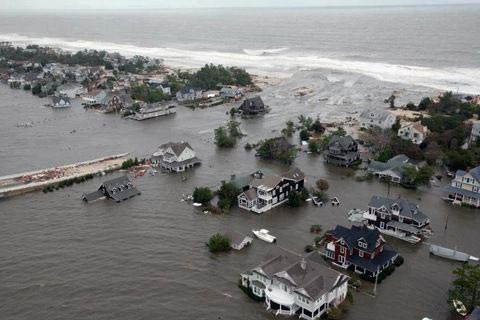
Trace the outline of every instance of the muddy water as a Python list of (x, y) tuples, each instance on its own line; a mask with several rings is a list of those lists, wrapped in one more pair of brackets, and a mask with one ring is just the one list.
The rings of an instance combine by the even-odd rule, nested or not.
[[(256, 240), (246, 251), (217, 255), (209, 254), (204, 244), (213, 233), (230, 230), (249, 233), (252, 228), (262, 227), (270, 230), (278, 238), (278, 245), (299, 252), (315, 237), (308, 232), (311, 224), (321, 224), (325, 230), (339, 224), (347, 225), (346, 214), (351, 208), (365, 206), (373, 194), (387, 195), (387, 187), (377, 182), (356, 182), (341, 169), (324, 166), (321, 158), (301, 153), (295, 164), (305, 172), (310, 182), (320, 177), (330, 180), (330, 195), (339, 197), (341, 206), (317, 208), (308, 206), (298, 209), (279, 208), (260, 216), (235, 209), (229, 215), (217, 216), (204, 215), (179, 200), (182, 194), (191, 192), (195, 186), (214, 185), (229, 178), (232, 173), (245, 173), (259, 167), (269, 167), (282, 172), (285, 167), (260, 161), (242, 148), (244, 143), (275, 134), (287, 119), (299, 113), (321, 113), (330, 110), (327, 105), (309, 103), (287, 96), (284, 104), (279, 104), (278, 87), (264, 92), (265, 100), (272, 106), (272, 113), (261, 119), (242, 121), (242, 129), (249, 134), (236, 149), (226, 151), (217, 149), (212, 142), (213, 129), (226, 121), (227, 106), (198, 111), (180, 108), (176, 116), (145, 122), (135, 122), (83, 110), (77, 101), (70, 110), (53, 110), (41, 107), (45, 101), (1, 85), (0, 92), (0, 175), (97, 158), (105, 155), (127, 152), (140, 156), (151, 154), (161, 142), (181, 140), (189, 141), (203, 160), (203, 166), (187, 173), (185, 183), (176, 175), (147, 176), (134, 180), (143, 195), (120, 204), (105, 201), (87, 205), (80, 200), (82, 192), (94, 190), (106, 178), (99, 178), (50, 194), (36, 193), (0, 201), (0, 314), (6, 319), (272, 319), (263, 306), (248, 299), (237, 287), (239, 273), (255, 265), (272, 246)], [(446, 303), (446, 293), (456, 264), (430, 257), (426, 246), (409, 244), (389, 239), (390, 244), (405, 257), (406, 263), (379, 286), (377, 298), (356, 294), (355, 303), (347, 319), (366, 320), (388, 317), (392, 319), (420, 319), (425, 316), (435, 319), (451, 319)], [(435, 233), (430, 242), (453, 247), (480, 256), (480, 236), (478, 229), (480, 214), (476, 211), (451, 207), (441, 201), (439, 188), (432, 188), (415, 192), (392, 188), (391, 195), (419, 201), (424, 212), (430, 215)], [(16, 122), (33, 121), (34, 127), (22, 129), (15, 127)], [(445, 232), (444, 225), (448, 214), (449, 225)]]

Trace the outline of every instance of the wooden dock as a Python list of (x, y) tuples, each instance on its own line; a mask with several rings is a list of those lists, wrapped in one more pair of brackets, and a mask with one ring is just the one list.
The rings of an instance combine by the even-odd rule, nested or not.
[(0, 199), (14, 196), (36, 191), (42, 190), (46, 187), (53, 186), (66, 181), (77, 178), (82, 178), (87, 176), (105, 173), (120, 169), (123, 162), (128, 159), (128, 152), (122, 154), (114, 155), (97, 159), (46, 169), (16, 174), (0, 177)]

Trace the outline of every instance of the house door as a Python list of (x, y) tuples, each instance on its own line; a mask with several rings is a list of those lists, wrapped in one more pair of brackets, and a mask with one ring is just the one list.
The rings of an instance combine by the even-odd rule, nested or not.
[(385, 223), (384, 222), (380, 222), (380, 228), (383, 229), (385, 228)]

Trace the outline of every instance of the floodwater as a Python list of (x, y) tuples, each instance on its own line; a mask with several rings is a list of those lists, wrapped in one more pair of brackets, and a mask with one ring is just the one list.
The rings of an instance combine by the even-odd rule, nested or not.
[[(0, 174), (4, 175), (126, 152), (145, 157), (155, 151), (157, 146), (168, 141), (189, 141), (203, 161), (202, 166), (186, 174), (187, 179), (184, 183), (179, 175), (144, 176), (134, 180), (142, 195), (120, 204), (106, 201), (86, 204), (79, 199), (82, 193), (94, 190), (105, 180), (121, 174), (116, 173), (48, 194), (35, 193), (0, 201), (0, 314), (2, 319), (49, 319), (272, 319), (261, 304), (251, 301), (237, 286), (239, 274), (258, 263), (272, 246), (258, 240), (243, 251), (215, 255), (209, 253), (204, 244), (213, 233), (232, 230), (248, 233), (255, 228), (268, 228), (278, 239), (277, 245), (300, 253), (315, 238), (309, 231), (311, 224), (321, 224), (325, 230), (338, 224), (349, 225), (345, 214), (352, 208), (365, 207), (373, 194), (387, 195), (387, 187), (379, 182), (356, 182), (345, 170), (324, 165), (321, 157), (301, 153), (294, 164), (305, 172), (310, 183), (321, 177), (330, 181), (329, 195), (339, 197), (341, 206), (317, 208), (307, 205), (299, 209), (279, 208), (260, 216), (236, 209), (227, 215), (216, 216), (206, 215), (180, 200), (182, 194), (191, 193), (195, 186), (212, 186), (234, 174), (247, 173), (259, 167), (268, 167), (281, 171), (287, 169), (277, 164), (260, 161), (250, 152), (244, 151), (243, 144), (276, 134), (287, 120), (299, 114), (319, 114), (328, 109), (326, 105), (313, 105), (289, 96), (284, 104), (277, 104), (279, 87), (270, 89), (262, 94), (273, 111), (262, 119), (242, 120), (242, 130), (248, 134), (234, 150), (218, 150), (213, 143), (213, 129), (227, 121), (228, 106), (195, 111), (180, 107), (175, 117), (139, 122), (83, 110), (78, 100), (69, 110), (53, 110), (40, 106), (47, 101), (0, 85)], [(400, 320), (420, 319), (427, 316), (433, 319), (453, 319), (446, 302), (446, 294), (452, 279), (451, 272), (458, 264), (429, 256), (427, 246), (410, 244), (388, 239), (389, 243), (405, 257), (405, 264), (379, 286), (377, 298), (355, 293), (355, 302), (346, 319), (367, 320), (387, 317)], [(440, 200), (440, 190), (436, 187), (414, 192), (392, 187), (390, 196), (418, 200), (424, 212), (430, 216), (435, 234), (429, 241), (480, 256), (479, 212), (469, 209), (453, 208)], [(32, 128), (16, 128), (15, 123), (33, 121)], [(448, 229), (444, 228), (448, 215)]]

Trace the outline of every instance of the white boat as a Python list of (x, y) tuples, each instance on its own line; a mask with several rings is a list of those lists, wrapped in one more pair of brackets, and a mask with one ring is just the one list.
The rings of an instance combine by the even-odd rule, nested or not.
[(423, 239), (414, 235), (409, 235), (401, 231), (397, 230), (398, 231), (383, 229), (377, 227), (375, 228), (383, 234), (394, 237), (407, 242), (412, 243), (414, 244), (419, 242)]
[(193, 206), (198, 207), (202, 206), (202, 204), (200, 203), (193, 203)]
[(361, 209), (358, 209), (354, 208), (348, 212), (348, 220), (352, 222), (358, 222), (360, 223), (366, 221), (365, 215), (366, 211)]
[(331, 199), (332, 206), (339, 206), (340, 204), (340, 203), (337, 197), (335, 197)]
[(262, 230), (252, 230), (253, 234), (258, 238), (269, 243), (273, 243), (276, 242), (276, 237), (273, 236), (269, 234), (269, 231), (265, 229), (260, 229)]
[(468, 311), (465, 306), (461, 301), (457, 300), (452, 300), (453, 305), (456, 310), (460, 315), (465, 316), (467, 315)]
[(479, 261), (479, 258), (471, 256), (468, 254), (461, 252), (457, 251), (456, 249), (452, 249), (446, 248), (431, 244), (429, 250), (430, 253), (437, 256), (447, 259), (463, 262), (468, 262), (469, 260), (474, 261)]

